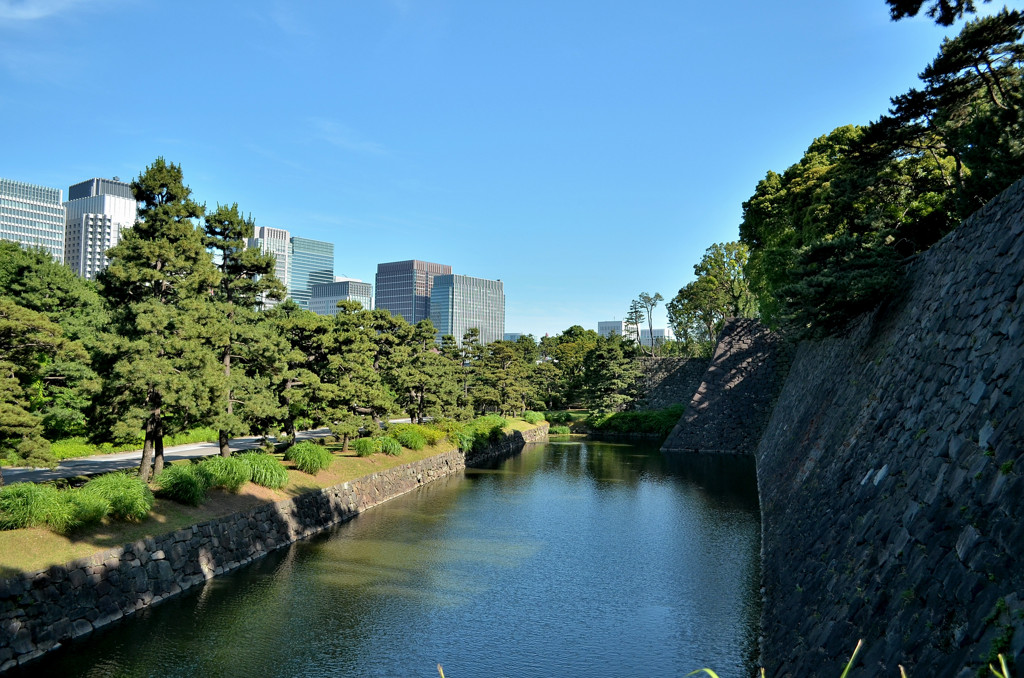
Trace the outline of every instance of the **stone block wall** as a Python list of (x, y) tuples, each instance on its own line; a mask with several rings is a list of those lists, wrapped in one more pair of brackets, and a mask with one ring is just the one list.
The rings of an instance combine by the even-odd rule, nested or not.
[(1024, 669), (1024, 366), (1024, 183), (1020, 181), (911, 264), (901, 300), (860, 321), (845, 338), (801, 344), (756, 455), (762, 516), (764, 605), (761, 656), (770, 676), (838, 675), (859, 638), (866, 642), (860, 661), (864, 675), (899, 676), (898, 663), (912, 676), (975, 676), (995, 650), (1016, 658), (1017, 673)]
[(733, 319), (728, 321), (720, 334), (715, 353), (685, 411), (661, 448), (664, 453), (686, 452), (752, 454), (756, 448), (788, 369), (791, 352), (789, 345), (777, 334), (770, 331), (754, 319)]
[[(467, 466), (466, 454), (452, 451), (288, 500), (266, 505), (109, 550), (81, 560), (0, 581), (0, 673), (16, 665), (25, 664), (68, 641), (252, 561), (304, 537), (310, 536), (376, 505), (439, 478), (459, 472)], [(547, 433), (547, 425), (525, 432), (514, 432), (481, 453), (469, 456), (471, 465), (517, 453), (527, 441), (543, 440)]]
[(642, 358), (642, 376), (639, 386), (641, 397), (636, 406), (637, 410), (653, 410), (662, 409), (681, 403), (688, 404), (700, 385), (709, 363), (708, 359), (686, 358)]

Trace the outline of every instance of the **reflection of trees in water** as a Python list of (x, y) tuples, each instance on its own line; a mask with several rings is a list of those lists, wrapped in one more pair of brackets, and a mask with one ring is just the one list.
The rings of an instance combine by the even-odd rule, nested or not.
[(497, 465), (482, 477), (506, 474), (528, 474), (535, 471), (563, 473), (574, 479), (585, 479), (597, 482), (620, 483), (632, 488), (643, 482), (681, 481), (687, 489), (697, 491), (702, 498), (716, 508), (758, 511), (755, 465), (753, 458), (736, 455), (694, 454), (675, 454), (668, 456), (661, 453), (656, 445), (649, 443), (617, 443), (589, 440), (584, 442), (554, 443), (529, 447), (521, 454)]

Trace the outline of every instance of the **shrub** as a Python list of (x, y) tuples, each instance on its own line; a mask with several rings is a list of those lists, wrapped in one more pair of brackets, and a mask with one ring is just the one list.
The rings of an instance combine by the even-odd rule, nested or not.
[(531, 411), (527, 411), (523, 413), (523, 418), (528, 424), (535, 425), (545, 420), (544, 415), (538, 412)]
[(645, 411), (631, 411), (608, 414), (594, 414), (587, 419), (586, 423), (592, 430), (620, 433), (646, 433), (667, 436), (672, 430), (685, 410), (685, 405), (679, 404), (661, 410)]
[(333, 456), (326, 448), (307, 441), (303, 441), (290, 447), (285, 454), (285, 459), (293, 461), (298, 469), (306, 473), (313, 475), (329, 467)]
[(81, 488), (84, 493), (102, 497), (109, 505), (109, 514), (113, 519), (125, 521), (140, 521), (148, 515), (154, 505), (154, 496), (150, 489), (137, 475), (126, 472), (115, 472), (96, 477), (90, 480)]
[(216, 456), (205, 459), (200, 464), (205, 472), (210, 476), (211, 488), (223, 488), (230, 492), (237, 493), (252, 477), (252, 468), (238, 457), (228, 457)]
[(440, 418), (432, 421), (430, 425), (431, 429), (436, 430), (450, 437), (452, 433), (460, 431), (465, 427), (464, 423), (452, 419)]
[(446, 433), (439, 429), (428, 426), (420, 426), (420, 432), (425, 438), (427, 445), (433, 445), (446, 438)]
[(212, 483), (212, 476), (198, 464), (191, 463), (168, 466), (154, 479), (159, 488), (160, 495), (181, 503), (194, 506), (202, 504)]
[(72, 508), (72, 523), (68, 525), (68, 529), (72, 529), (98, 523), (110, 513), (111, 503), (101, 495), (87, 491), (83, 487), (64, 491), (65, 498)]
[(394, 438), (401, 446), (411, 450), (417, 451), (423, 449), (427, 443), (426, 437), (420, 432), (416, 430), (407, 430), (397, 434)]
[(352, 441), (352, 446), (358, 456), (362, 457), (366, 457), (370, 456), (378, 451), (377, 439), (367, 438), (360, 438)]
[(64, 503), (60, 493), (54, 486), (23, 482), (0, 487), (0, 529), (7, 530), (46, 525), (50, 515), (63, 509), (57, 505)]
[(547, 421), (553, 424), (567, 424), (572, 420), (571, 413), (563, 411), (561, 412), (549, 412), (544, 415)]
[(568, 426), (560, 425), (550, 427), (549, 434), (556, 435), (567, 435), (571, 433), (571, 432)]
[(392, 456), (399, 456), (402, 451), (402, 445), (395, 439), (391, 437), (386, 437), (378, 439), (378, 447), (382, 453)]
[(287, 470), (277, 458), (269, 454), (254, 451), (241, 454), (235, 457), (248, 465), (251, 470), (251, 481), (258, 485), (272, 489), (278, 489), (288, 482)]
[(463, 430), (449, 434), (449, 439), (461, 450), (465, 452), (472, 451), (476, 437), (474, 433), (475, 432)]

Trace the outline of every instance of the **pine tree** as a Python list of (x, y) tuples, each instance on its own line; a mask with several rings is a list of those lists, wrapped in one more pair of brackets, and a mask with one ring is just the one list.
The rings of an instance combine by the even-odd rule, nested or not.
[(283, 284), (274, 276), (276, 262), (273, 254), (246, 247), (246, 241), (253, 236), (255, 227), (252, 218), (243, 218), (236, 203), (229, 206), (220, 206), (205, 218), (205, 245), (214, 252), (221, 279), (211, 300), (221, 321), (209, 339), (221, 362), (223, 370), (223, 382), (219, 405), (213, 419), (218, 435), (221, 456), (230, 456), (229, 438), (247, 433), (251, 424), (236, 410), (236, 406), (263, 400), (262, 383), (258, 376), (244, 367), (254, 362), (265, 345), (256, 326), (257, 316), (256, 307), (265, 298), (282, 299), (286, 291)]
[(108, 253), (111, 263), (102, 276), (103, 291), (114, 311), (114, 323), (121, 338), (110, 346), (110, 370), (107, 383), (107, 399), (115, 414), (117, 431), (124, 435), (142, 429), (145, 437), (139, 476), (148, 481), (152, 464), (154, 474), (163, 470), (163, 435), (200, 423), (207, 418), (222, 387), (217, 362), (204, 337), (217, 322), (209, 299), (220, 278), (193, 219), (201, 217), (205, 209), (191, 198), (191, 190), (184, 184), (181, 168), (160, 157), (131, 184), (136, 199), (140, 204), (136, 223)]

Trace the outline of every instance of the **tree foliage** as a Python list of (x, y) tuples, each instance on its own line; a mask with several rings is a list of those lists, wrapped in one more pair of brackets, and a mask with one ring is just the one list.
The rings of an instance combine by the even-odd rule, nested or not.
[[(893, 98), (889, 113), (866, 127), (845, 126), (814, 140), (801, 159), (780, 175), (769, 171), (744, 206), (739, 238), (750, 250), (745, 272), (763, 317), (772, 324), (785, 323), (804, 335), (838, 332), (853, 317), (897, 293), (900, 261), (931, 246), (960, 222), (1024, 174), (1024, 130), (1022, 126), (1024, 55), (1024, 19), (1020, 12), (1005, 10), (967, 22), (957, 36), (944, 41), (937, 57), (920, 74), (922, 86)], [(932, 6), (935, 13), (945, 12), (956, 4), (940, 2)], [(922, 3), (889, 3), (913, 9), (914, 14)], [(971, 3), (961, 3), (956, 11), (973, 10)]]
[(757, 305), (746, 279), (744, 268), (748, 260), (748, 247), (739, 241), (712, 245), (694, 267), (695, 279), (683, 287), (666, 306), (670, 325), (673, 329), (677, 342), (684, 345), (684, 354), (701, 357), (710, 356), (716, 338), (727, 318), (736, 317), (757, 317)]

